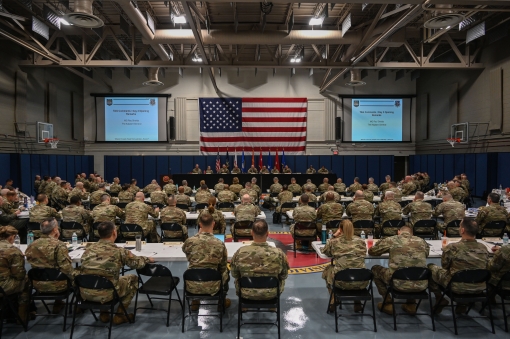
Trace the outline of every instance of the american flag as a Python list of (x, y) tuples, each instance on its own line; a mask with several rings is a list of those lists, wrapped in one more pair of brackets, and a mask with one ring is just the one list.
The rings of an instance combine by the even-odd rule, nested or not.
[(199, 98), (200, 120), (200, 152), (205, 155), (213, 155), (218, 151), (222, 153), (226, 152), (228, 147), (236, 149), (258, 148), (266, 154), (271, 149), (284, 149), (287, 154), (301, 155), (305, 154), (306, 144), (307, 112), (307, 98)]

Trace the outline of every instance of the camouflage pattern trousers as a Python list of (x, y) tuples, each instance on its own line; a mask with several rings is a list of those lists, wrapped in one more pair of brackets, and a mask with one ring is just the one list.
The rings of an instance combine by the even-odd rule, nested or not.
[(19, 306), (28, 305), (28, 292), (29, 286), (27, 276), (25, 279), (21, 281), (9, 278), (6, 281), (2, 283), (2, 287), (7, 295), (15, 294), (19, 294), (18, 298), (18, 302)]
[[(119, 277), (118, 284), (117, 292), (120, 298), (122, 305), (127, 309), (136, 293), (138, 286), (138, 278), (135, 274), (130, 274)], [(97, 290), (81, 289), (80, 292), (83, 298), (90, 301), (104, 303), (113, 300), (113, 295), (111, 291)]]
[(379, 265), (375, 265), (371, 269), (373, 273), (373, 280), (375, 284), (380, 295), (384, 298), (387, 292), (387, 288), (389, 284), (392, 275), (389, 268), (385, 268), (385, 267)]

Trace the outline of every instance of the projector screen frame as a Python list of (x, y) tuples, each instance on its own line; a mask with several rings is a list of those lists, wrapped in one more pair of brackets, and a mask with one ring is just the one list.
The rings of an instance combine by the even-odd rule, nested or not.
[[(370, 95), (362, 94), (364, 95), (348, 94), (350, 95), (342, 94), (337, 95), (341, 99), (342, 115), (342, 121), (341, 132), (342, 136), (341, 143), (363, 143), (374, 144), (378, 143), (385, 144), (398, 144), (407, 143), (405, 144), (413, 143), (413, 135), (412, 130), (413, 116), (412, 112), (413, 104), (413, 99), (416, 99), (416, 95), (404, 94), (406, 95), (396, 95), (392, 94), (388, 95)], [(409, 124), (409, 141), (358, 141), (346, 140), (344, 139), (345, 133), (345, 124), (343, 123), (345, 120), (344, 113), (344, 99), (352, 99), (357, 98), (365, 99), (369, 98), (380, 99), (410, 99)]]
[(167, 115), (168, 109), (168, 99), (171, 98), (171, 94), (154, 94), (148, 93), (144, 94), (134, 93), (91, 93), (90, 96), (94, 97), (95, 116), (96, 122), (95, 143), (120, 143), (124, 144), (135, 143), (144, 143), (142, 144), (151, 143), (168, 143), (170, 140), (169, 136), (168, 121), (168, 116), (165, 117), (165, 121), (166, 139), (165, 141), (106, 141), (97, 141), (98, 134), (97, 129), (98, 123), (97, 98), (112, 97), (151, 97), (166, 98), (165, 103), (166, 109), (165, 111)]

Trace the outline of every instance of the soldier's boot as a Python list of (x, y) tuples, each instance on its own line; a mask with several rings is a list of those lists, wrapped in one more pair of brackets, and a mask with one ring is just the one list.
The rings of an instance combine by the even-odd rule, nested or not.
[(444, 308), (445, 307), (449, 305), (449, 301), (443, 298), (440, 303), (439, 301), (441, 298), (441, 293), (435, 293), (436, 302), (434, 306), (435, 312), (435, 314), (440, 314)]
[[(24, 324), (28, 324), (27, 313), (27, 311), (28, 305), (19, 305), (18, 310), (18, 315), (21, 320), (23, 323)], [(19, 323), (19, 319), (18, 322), (17, 320), (18, 324), (23, 325)]]
[[(119, 325), (124, 323), (133, 322), (134, 318), (134, 314), (132, 313), (131, 313), (126, 316), (123, 310), (124, 310), (120, 304), (117, 310), (117, 313), (114, 315), (113, 322), (115, 325)], [(127, 309), (127, 307), (124, 308)]]
[[(335, 309), (335, 302), (334, 297), (332, 298), (330, 297), (330, 303), (328, 307), (328, 312), (330, 313), (334, 313)], [(331, 293), (332, 291), (330, 287), (328, 287), (328, 291), (330, 296), (331, 296)]]
[(466, 313), (468, 309), (468, 305), (466, 304), (458, 304), (455, 309), (455, 313), (459, 315), (464, 314)]
[(391, 298), (388, 296), (385, 301), (384, 308), (381, 306), (383, 306), (383, 302), (379, 302), (377, 306), (378, 310), (389, 315), (393, 315), (393, 306)]
[(191, 311), (197, 311), (199, 310), (200, 302), (199, 300), (192, 300), (191, 307), (190, 306)]
[(417, 311), (417, 309), (416, 300), (412, 299), (408, 299), (406, 303), (401, 305), (402, 310), (411, 315), (415, 315)]
[(363, 307), (362, 306), (361, 301), (354, 301), (354, 312), (357, 313), (361, 313), (363, 311)]
[[(224, 309), (225, 309), (229, 308), (231, 304), (231, 300), (229, 298), (225, 298), (223, 303)], [(221, 307), (222, 306), (218, 305), (217, 310), (220, 311), (221, 311)]]
[(108, 311), (101, 311), (100, 313), (100, 317), (99, 317), (101, 322), (105, 323), (109, 323), (110, 321), (110, 312)]
[(65, 302), (64, 302), (61, 300), (55, 300), (52, 311), (53, 314), (59, 314), (61, 311), (65, 306)]

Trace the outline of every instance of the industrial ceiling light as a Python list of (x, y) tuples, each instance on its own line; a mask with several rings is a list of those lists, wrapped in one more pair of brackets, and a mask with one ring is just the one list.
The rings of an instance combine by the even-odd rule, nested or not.
[(186, 23), (186, 19), (184, 15), (181, 15), (177, 16), (172, 14), (172, 16), (171, 18), (173, 23), (176, 24), (184, 24)]
[(154, 67), (153, 68), (149, 68), (148, 73), (148, 80), (142, 83), (144, 84), (141, 85), (146, 86), (150, 86), (155, 87), (164, 85), (164, 83), (158, 80), (159, 67)]
[(72, 25), (63, 18), (60, 18), (59, 20), (61, 24), (69, 26), (70, 25)]
[(435, 7), (435, 11), (430, 12), (430, 16), (428, 20), (424, 24), (425, 27), (431, 29), (443, 29), (457, 25), (463, 21), (464, 17), (462, 14), (454, 12), (453, 5), (449, 4), (442, 5), (438, 3)]
[(349, 72), (351, 73), (351, 77), (350, 81), (346, 83), (346, 85), (351, 86), (362, 86), (366, 85), (366, 82), (362, 81), (361, 78), (361, 70), (359, 69), (353, 69)]
[(104, 26), (104, 24), (102, 20), (93, 14), (93, 9), (92, 5), (94, 0), (78, 0), (74, 2), (74, 12), (68, 13), (63, 18), (69, 23), (76, 26), (86, 28), (98, 28)]
[(311, 18), (309, 22), (309, 25), (315, 26), (313, 25), (322, 25), (323, 21), (324, 21), (324, 17), (320, 17), (318, 18)]
[(196, 54), (195, 54), (192, 59), (193, 62), (201, 62), (203, 61), (201, 57)]
[(293, 58), (289, 61), (293, 63), (298, 63), (302, 61), (302, 58), (299, 56), (297, 56)]

